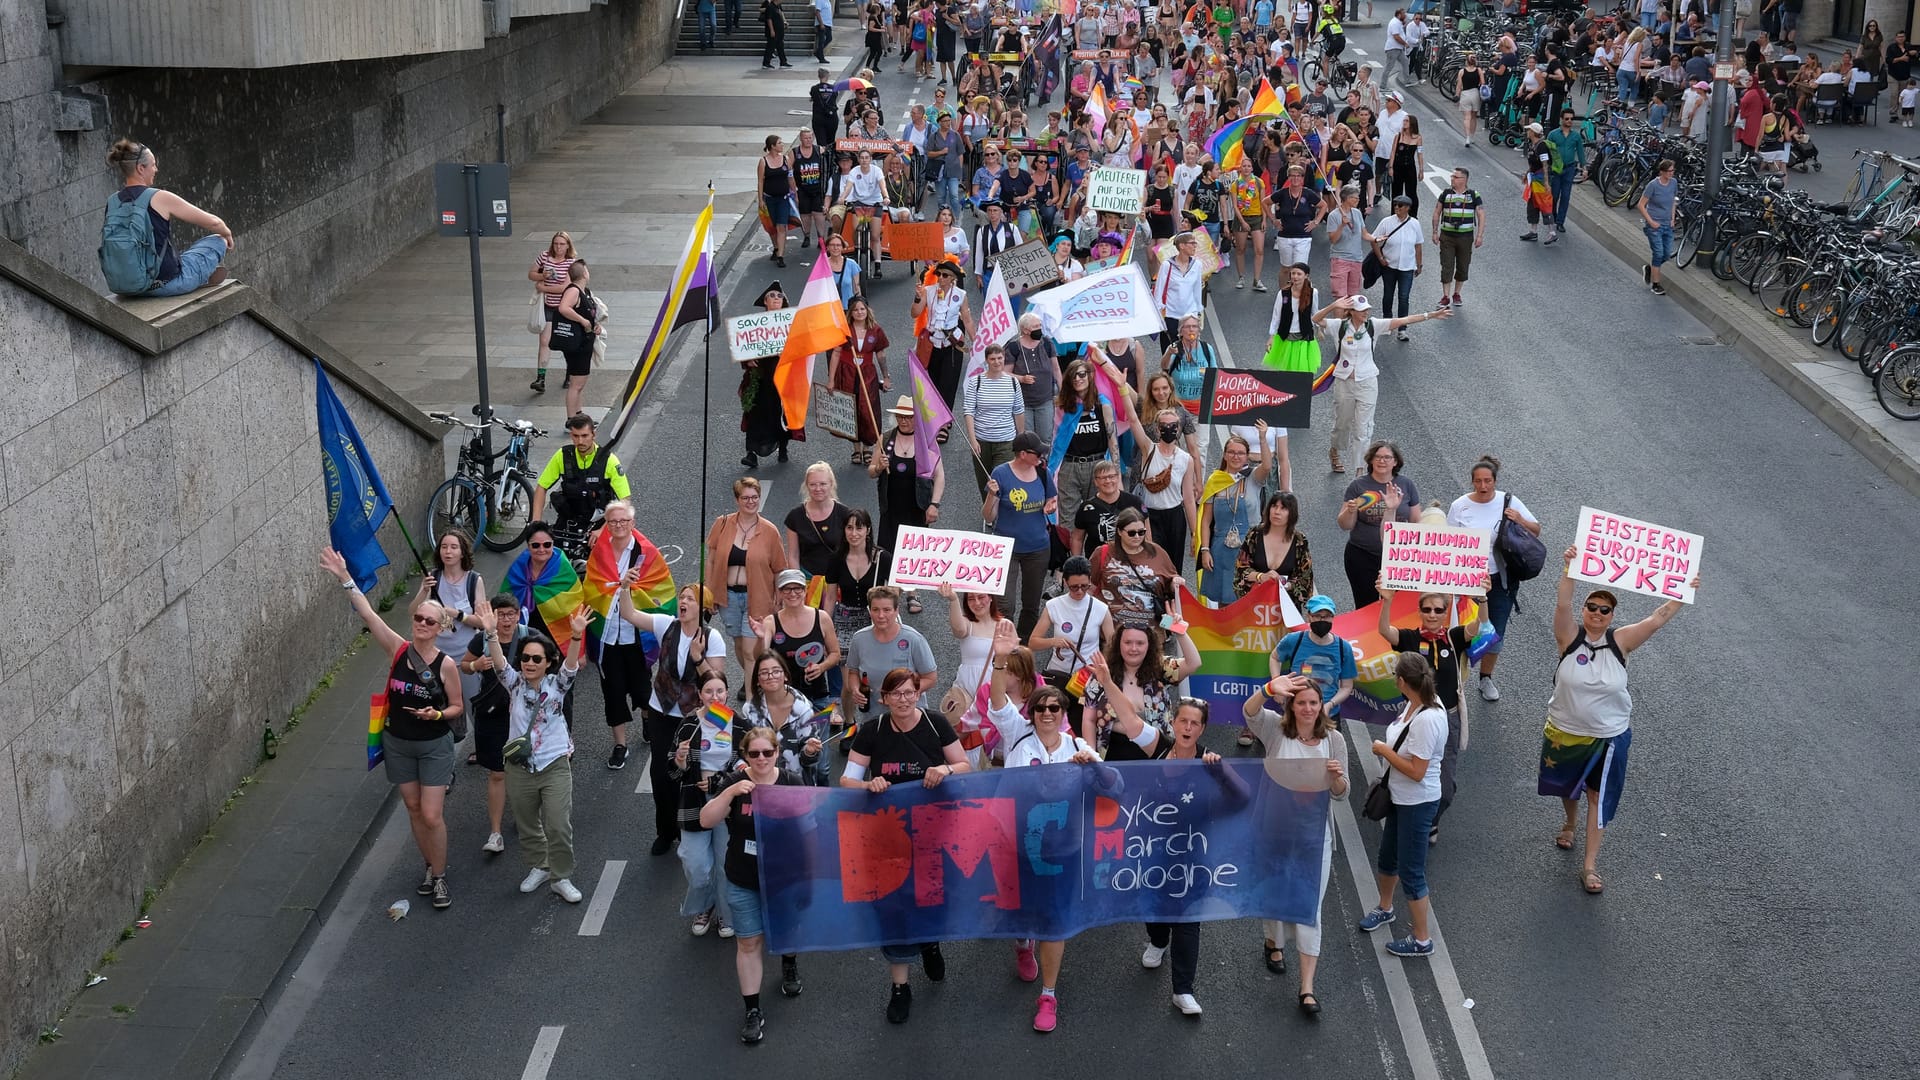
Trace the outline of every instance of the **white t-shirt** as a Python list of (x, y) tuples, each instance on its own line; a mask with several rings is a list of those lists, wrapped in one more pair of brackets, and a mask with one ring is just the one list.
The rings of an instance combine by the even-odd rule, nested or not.
[[(1292, 22), (1299, 24), (1303, 23), (1311, 25), (1313, 13), (1313, 4), (1308, 0), (1301, 0), (1292, 5)], [(1277, 55), (1280, 43), (1277, 39), (1273, 47)]]
[(1899, 100), (1902, 109), (1911, 110), (1916, 108), (1916, 101), (1920, 99), (1920, 88), (1908, 87), (1900, 91)]
[(1389, 790), (1395, 805), (1414, 806), (1441, 799), (1441, 767), (1448, 731), (1447, 711), (1437, 705), (1425, 708), (1414, 714), (1411, 721), (1401, 720), (1389, 725), (1383, 740), (1391, 747), (1398, 741), (1401, 733), (1411, 722), (1412, 728), (1398, 752), (1403, 757), (1419, 758), (1430, 762), (1423, 780), (1415, 781), (1388, 765)]
[(1405, 38), (1405, 22), (1397, 16), (1390, 19), (1386, 27), (1385, 49), (1389, 51), (1404, 51), (1405, 45), (1395, 38)]
[(1409, 114), (1403, 106), (1397, 110), (1380, 110), (1376, 121), (1379, 132), (1375, 153), (1377, 157), (1389, 157), (1395, 138), (1404, 127)]
[[(1458, 527), (1497, 530), (1503, 518), (1503, 510), (1507, 493), (1496, 488), (1492, 499), (1485, 503), (1476, 502), (1468, 495), (1462, 495), (1451, 504), (1447, 514), (1447, 524)], [(1511, 505), (1524, 519), (1537, 524), (1537, 519), (1518, 497), (1513, 497)], [(1504, 556), (1496, 545), (1494, 552), (1495, 572), (1504, 572)]]
[(1074, 755), (1082, 750), (1092, 753), (1092, 749), (1083, 739), (1066, 731), (1063, 727), (1059, 734), (1059, 743), (1055, 749), (1049, 750), (1043, 745), (1038, 734), (1030, 731), (1013, 744), (1006, 754), (1004, 767), (1013, 768), (1041, 764), (1069, 763)]
[(1173, 169), (1174, 211), (1176, 219), (1184, 210), (1186, 195), (1194, 181), (1198, 179), (1202, 168), (1198, 165), (1188, 165), (1183, 162)]
[(1418, 249), (1424, 242), (1423, 225), (1417, 217), (1410, 217), (1403, 223), (1398, 220), (1397, 214), (1390, 214), (1375, 227), (1372, 235), (1380, 239), (1384, 265), (1399, 270), (1413, 270), (1419, 265)]
[[(1336, 355), (1334, 374), (1335, 379), (1364, 380), (1377, 377), (1378, 369), (1374, 359), (1374, 343), (1378, 336), (1391, 332), (1391, 319), (1371, 318), (1372, 335), (1368, 334), (1364, 324), (1357, 326), (1348, 318), (1340, 317), (1335, 332)], [(1322, 322), (1331, 322), (1334, 318), (1330, 316)]]
[(1046, 601), (1045, 607), (1054, 636), (1066, 638), (1077, 644), (1077, 657), (1074, 647), (1056, 647), (1046, 670), (1068, 673), (1078, 670), (1101, 648), (1101, 629), (1110, 617), (1110, 607), (1089, 589), (1086, 599), (1077, 602), (1066, 593)]
[(1158, 492), (1146, 490), (1143, 497), (1144, 508), (1151, 510), (1163, 510), (1181, 507), (1183, 503), (1183, 480), (1192, 464), (1192, 458), (1185, 450), (1175, 447), (1171, 460), (1161, 452), (1161, 447), (1157, 445), (1143, 469), (1143, 476), (1153, 476), (1171, 467), (1171, 480), (1164, 489)]
[[(705, 656), (709, 659), (722, 659), (727, 655), (725, 635), (718, 629), (709, 626)], [(677, 622), (677, 616), (661, 614), (643, 614), (641, 618), (651, 620), (651, 630), (657, 638), (663, 640), (669, 628)], [(682, 715), (676, 702), (670, 707), (661, 701), (656, 688), (650, 690), (649, 705), (654, 711), (673, 716)], [(680, 670), (684, 670), (693, 640), (691, 635), (681, 635), (676, 662)]]

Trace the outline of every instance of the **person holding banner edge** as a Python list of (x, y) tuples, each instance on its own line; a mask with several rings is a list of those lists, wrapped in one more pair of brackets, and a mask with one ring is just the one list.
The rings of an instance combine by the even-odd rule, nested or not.
[[(1572, 849), (1579, 798), (1584, 790), (1588, 801), (1586, 849), (1579, 879), (1588, 895), (1601, 895), (1605, 884), (1595, 868), (1606, 825), (1616, 816), (1628, 765), (1632, 705), (1625, 659), (1676, 615), (1684, 604), (1677, 599), (1664, 603), (1645, 619), (1617, 630), (1613, 626), (1618, 597), (1606, 588), (1588, 591), (1580, 613), (1573, 611), (1575, 546), (1565, 551), (1553, 622), (1560, 655), (1543, 735), (1538, 787), (1539, 795), (1560, 797), (1566, 818), (1553, 843), (1562, 850)], [(1701, 579), (1696, 575), (1689, 584), (1696, 591)]]
[[(880, 696), (886, 711), (862, 723), (854, 739), (840, 785), (883, 795), (892, 784), (919, 781), (928, 789), (939, 786), (947, 777), (970, 770), (957, 734), (944, 718), (921, 707), (922, 681), (913, 670), (893, 667), (882, 679)], [(908, 980), (912, 961), (920, 958), (931, 981), (943, 981), (947, 969), (937, 941), (915, 945), (884, 945), (881, 950), (888, 963), (891, 989), (886, 1015), (889, 1023), (900, 1024), (909, 1020), (912, 996)]]

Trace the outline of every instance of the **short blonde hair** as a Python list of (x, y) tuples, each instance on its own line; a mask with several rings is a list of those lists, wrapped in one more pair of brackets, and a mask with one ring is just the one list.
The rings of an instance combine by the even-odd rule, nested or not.
[(838, 490), (836, 473), (831, 465), (824, 461), (816, 461), (808, 466), (803, 474), (803, 480), (800, 493), (803, 502), (810, 497), (806, 487), (816, 472), (825, 472), (829, 485), (829, 498), (837, 499)]

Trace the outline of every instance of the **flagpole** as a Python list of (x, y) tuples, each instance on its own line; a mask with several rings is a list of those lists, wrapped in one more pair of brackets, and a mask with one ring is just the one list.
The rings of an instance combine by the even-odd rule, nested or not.
[[(710, 289), (712, 294), (707, 302), (706, 319), (706, 332), (703, 336), (702, 452), (699, 477), (700, 509), (696, 524), (695, 546), (700, 553), (696, 581), (704, 586), (706, 567), (706, 553), (705, 535), (700, 531), (707, 527), (708, 503), (707, 471), (709, 450), (711, 361), (711, 336), (713, 328), (713, 316), (718, 300), (719, 286), (716, 275), (710, 273)], [(714, 198), (713, 181), (708, 184), (709, 211), (712, 207)], [(710, 254), (711, 248), (711, 228), (704, 242)]]

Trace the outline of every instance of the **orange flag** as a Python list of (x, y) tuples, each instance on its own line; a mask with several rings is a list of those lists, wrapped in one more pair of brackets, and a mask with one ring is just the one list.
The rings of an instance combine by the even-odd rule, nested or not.
[(827, 257), (823, 254), (814, 264), (796, 310), (774, 374), (774, 382), (782, 401), (788, 429), (797, 430), (805, 429), (810, 403), (810, 395), (815, 355), (840, 345), (850, 338), (850, 330), (838, 290), (833, 280)]

